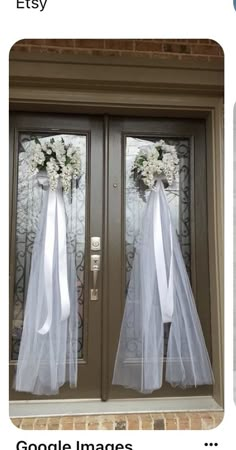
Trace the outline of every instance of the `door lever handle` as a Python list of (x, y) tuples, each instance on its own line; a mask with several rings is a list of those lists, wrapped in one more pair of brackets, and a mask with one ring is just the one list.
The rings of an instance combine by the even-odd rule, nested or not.
[(91, 266), (90, 268), (93, 273), (93, 286), (91, 290), (91, 292), (90, 299), (93, 301), (98, 300), (98, 291), (97, 286), (98, 272), (100, 271), (101, 261), (101, 256), (99, 255), (91, 255), (90, 266)]

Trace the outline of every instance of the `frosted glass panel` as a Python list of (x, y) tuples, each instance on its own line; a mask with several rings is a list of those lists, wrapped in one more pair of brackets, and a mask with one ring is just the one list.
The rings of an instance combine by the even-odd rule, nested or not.
[(12, 360), (17, 360), (22, 331), (24, 315), (24, 308), (26, 299), (32, 252), (40, 214), (42, 197), (42, 189), (38, 187), (37, 177), (26, 177), (26, 166), (24, 160), (24, 152), (31, 145), (31, 141), (37, 137), (40, 142), (48, 141), (51, 137), (59, 141), (62, 137), (66, 144), (72, 143), (74, 145), (80, 147), (81, 156), (82, 172), (80, 179), (72, 181), (72, 192), (68, 195), (64, 195), (67, 217), (67, 245), (69, 257), (68, 261), (72, 260), (74, 263), (74, 254), (77, 273), (77, 287), (79, 311), (79, 352), (78, 357), (83, 357), (83, 332), (84, 300), (84, 272), (85, 238), (85, 223), (86, 219), (85, 215), (86, 197), (86, 136), (69, 135), (61, 134), (53, 135), (43, 134), (31, 135), (21, 133), (19, 139), (17, 201), (16, 234), (16, 239), (15, 262), (16, 260), (14, 287), (13, 321), (12, 328)]
[[(185, 262), (189, 275), (191, 275), (191, 250), (190, 215), (190, 148), (188, 140), (179, 140), (175, 139), (169, 140), (165, 139), (166, 142), (172, 145), (176, 145), (178, 156), (180, 161), (179, 166), (179, 173), (175, 183), (167, 188), (166, 192), (171, 214), (179, 239)], [(126, 267), (126, 287), (129, 282), (129, 274), (132, 267), (136, 242), (139, 233), (144, 207), (150, 191), (139, 191), (131, 174), (131, 168), (140, 148), (150, 144), (150, 142), (154, 142), (159, 139), (147, 138), (126, 137), (126, 166), (125, 171), (126, 175), (125, 180), (125, 201), (126, 221), (125, 225)]]
[[(176, 145), (179, 159), (179, 172), (174, 184), (166, 188), (166, 192), (171, 214), (179, 240), (186, 267), (190, 278), (191, 278), (191, 251), (190, 208), (190, 146), (188, 140), (164, 140), (169, 144)], [(126, 222), (125, 225), (125, 243), (126, 265), (126, 277), (125, 284), (127, 293), (135, 251), (136, 244), (139, 234), (145, 204), (151, 191), (142, 191), (138, 189), (131, 173), (131, 169), (135, 159), (141, 147), (151, 145), (149, 143), (161, 139), (128, 137), (126, 139), (125, 199)], [(164, 354), (166, 354), (170, 325), (165, 323), (164, 330), (164, 341), (165, 345)], [(132, 328), (133, 318), (131, 317), (127, 325), (131, 337), (129, 345), (135, 346), (134, 338), (132, 338)]]

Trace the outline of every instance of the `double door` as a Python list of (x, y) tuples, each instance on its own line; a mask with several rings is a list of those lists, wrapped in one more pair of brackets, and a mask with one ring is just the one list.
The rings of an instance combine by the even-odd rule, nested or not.
[[(25, 178), (22, 168), (23, 153), (34, 137), (42, 141), (54, 137), (59, 137), (80, 147), (82, 171), (68, 201), (68, 228), (71, 251), (75, 254), (77, 278), (78, 324), (78, 384), (76, 389), (71, 389), (66, 385), (60, 390), (60, 394), (53, 398), (95, 398), (105, 400), (117, 398), (136, 398), (141, 396), (137, 392), (112, 385), (112, 377), (127, 289), (133, 262), (135, 248), (146, 200), (137, 190), (130, 174), (132, 164), (141, 146), (161, 138), (176, 145), (180, 161), (178, 181), (174, 187), (167, 188), (167, 196), (186, 266), (191, 282), (208, 350), (211, 356), (211, 334), (207, 224), (207, 164), (204, 120), (61, 115), (15, 113), (11, 115), (10, 140), (10, 347), (10, 385), (12, 386), (19, 351), (32, 252), (40, 211), (40, 200), (32, 187), (32, 181)], [(164, 383), (162, 388), (151, 395), (155, 397), (211, 394), (211, 388), (206, 386), (182, 391)], [(10, 397), (15, 400), (34, 399), (33, 395), (16, 392), (12, 387)], [(135, 344), (131, 331), (130, 345), (135, 353)], [(168, 339), (168, 327), (165, 331), (166, 344)]]

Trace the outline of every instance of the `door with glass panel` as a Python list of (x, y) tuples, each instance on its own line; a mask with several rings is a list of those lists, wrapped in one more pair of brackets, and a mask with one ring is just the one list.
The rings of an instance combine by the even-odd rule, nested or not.
[[(211, 338), (210, 303), (207, 226), (207, 159), (205, 135), (205, 123), (201, 120), (146, 118), (111, 118), (109, 125), (109, 158), (108, 225), (109, 231), (108, 240), (108, 268), (109, 290), (107, 294), (109, 301), (108, 335), (110, 336), (108, 349), (109, 359), (109, 374), (107, 388), (107, 398), (113, 398), (140, 397), (140, 393), (111, 384), (115, 356), (117, 348), (126, 295), (129, 282), (144, 209), (149, 192), (143, 193), (138, 190), (131, 172), (132, 165), (140, 149), (160, 139), (164, 139), (166, 143), (176, 146), (179, 159), (179, 173), (176, 183), (166, 189), (168, 201), (183, 255), (184, 260), (191, 283), (208, 351), (211, 358)], [(205, 395), (212, 392), (212, 386), (205, 386), (189, 389), (174, 388), (163, 381), (162, 388), (152, 393), (151, 397)], [(126, 353), (130, 355), (130, 364), (134, 364), (139, 357), (138, 348), (138, 341), (139, 337), (134, 335), (134, 325), (135, 317), (129, 317), (125, 330), (127, 349)], [(164, 331), (164, 371), (165, 369), (165, 356), (167, 349), (169, 329), (169, 324), (165, 324)]]
[(15, 371), (18, 357), (22, 331), (25, 305), (31, 262), (32, 253), (40, 212), (42, 196), (42, 190), (37, 185), (36, 177), (27, 177), (24, 170), (24, 154), (36, 137), (42, 143), (52, 139), (59, 140), (63, 139), (66, 145), (70, 143), (80, 148), (81, 162), (81, 173), (79, 179), (72, 183), (72, 192), (64, 197), (67, 219), (67, 241), (68, 261), (75, 256), (76, 274), (76, 285), (78, 308), (78, 384), (77, 389), (71, 389), (66, 384), (61, 389), (59, 395), (53, 398), (101, 398), (101, 324), (102, 294), (101, 269), (98, 273), (96, 291), (93, 286), (94, 280), (94, 274), (91, 270), (91, 255), (101, 257), (101, 243), (91, 241), (92, 237), (102, 237), (103, 191), (103, 120), (99, 118), (55, 115), (16, 114), (11, 116), (10, 175), (11, 184), (10, 189), (10, 220), (11, 224), (10, 255), (10, 377), (11, 392), (10, 398), (17, 400), (39, 398), (30, 394), (15, 391), (13, 387)]
[[(11, 233), (10, 248), (10, 382), (12, 387), (18, 356), (23, 324), (25, 304), (32, 252), (40, 211), (40, 191), (36, 189), (32, 179), (26, 179), (22, 170), (22, 163), (25, 151), (35, 137), (42, 142), (51, 138), (58, 139), (62, 137), (67, 143), (71, 142), (80, 147), (82, 167), (80, 178), (73, 184), (71, 194), (66, 200), (68, 223), (68, 250), (76, 256), (78, 319), (78, 385), (75, 390), (66, 385), (60, 390), (60, 394), (52, 398), (97, 398), (102, 399), (150, 397), (112, 384), (112, 378), (127, 289), (129, 283), (137, 240), (143, 213), (148, 194), (140, 195), (131, 176), (131, 168), (140, 147), (163, 138), (167, 143), (176, 145), (180, 162), (177, 183), (167, 189), (168, 200), (186, 266), (191, 282), (208, 351), (211, 358), (211, 330), (207, 224), (207, 153), (204, 121), (187, 119), (138, 118), (69, 115), (27, 114), (16, 114), (11, 116), (10, 175), (11, 179), (10, 192), (11, 207), (10, 212)], [(151, 397), (201, 395), (211, 394), (211, 387), (207, 386), (191, 389), (182, 390), (163, 383), (163, 387), (153, 393)], [(127, 343), (134, 361), (137, 356), (136, 352), (137, 343), (132, 333), (132, 316), (128, 325), (130, 339)], [(11, 387), (11, 398), (16, 400), (35, 399), (40, 397), (17, 392)], [(98, 255), (101, 259), (100, 270), (96, 273), (92, 270)], [(165, 346), (167, 347), (169, 329), (167, 324), (164, 332)]]

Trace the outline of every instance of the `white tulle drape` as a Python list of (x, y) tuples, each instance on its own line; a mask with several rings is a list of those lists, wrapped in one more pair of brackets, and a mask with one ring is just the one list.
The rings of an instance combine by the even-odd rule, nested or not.
[[(15, 381), (15, 390), (41, 395), (50, 395), (57, 394), (60, 387), (67, 381), (72, 387), (77, 385), (77, 359), (78, 325), (75, 256), (72, 252), (66, 255), (67, 261), (66, 273), (62, 274), (62, 270), (60, 266), (61, 252), (59, 243), (60, 223), (61, 218), (59, 214), (55, 214), (55, 224), (53, 243), (50, 243), (53, 252), (52, 259), (52, 301), (49, 309), (48, 285), (45, 281), (45, 251), (50, 250), (45, 245), (45, 239), (50, 239), (46, 234), (46, 227), (48, 215), (48, 206), (50, 194), (49, 186), (39, 180), (38, 189), (42, 189), (42, 207), (37, 231), (34, 243), (24, 316), (24, 321)], [(59, 183), (56, 209), (61, 208), (61, 214), (65, 213), (62, 191)], [(63, 298), (69, 294), (69, 312), (68, 304), (63, 314)], [(59, 279), (64, 277), (67, 282), (68, 292), (62, 291), (62, 283)], [(63, 203), (59, 205), (59, 200)], [(51, 307), (51, 317), (49, 313)]]
[[(137, 390), (142, 393), (150, 393), (162, 386), (163, 378), (173, 386), (187, 387), (214, 383), (214, 378), (190, 284), (176, 233), (171, 222), (170, 213), (162, 181), (158, 180), (154, 189), (150, 194), (143, 216), (142, 226), (136, 249), (126, 301), (115, 364), (112, 383)], [(163, 374), (164, 350), (164, 325), (171, 322), (167, 349), (165, 374)]]

